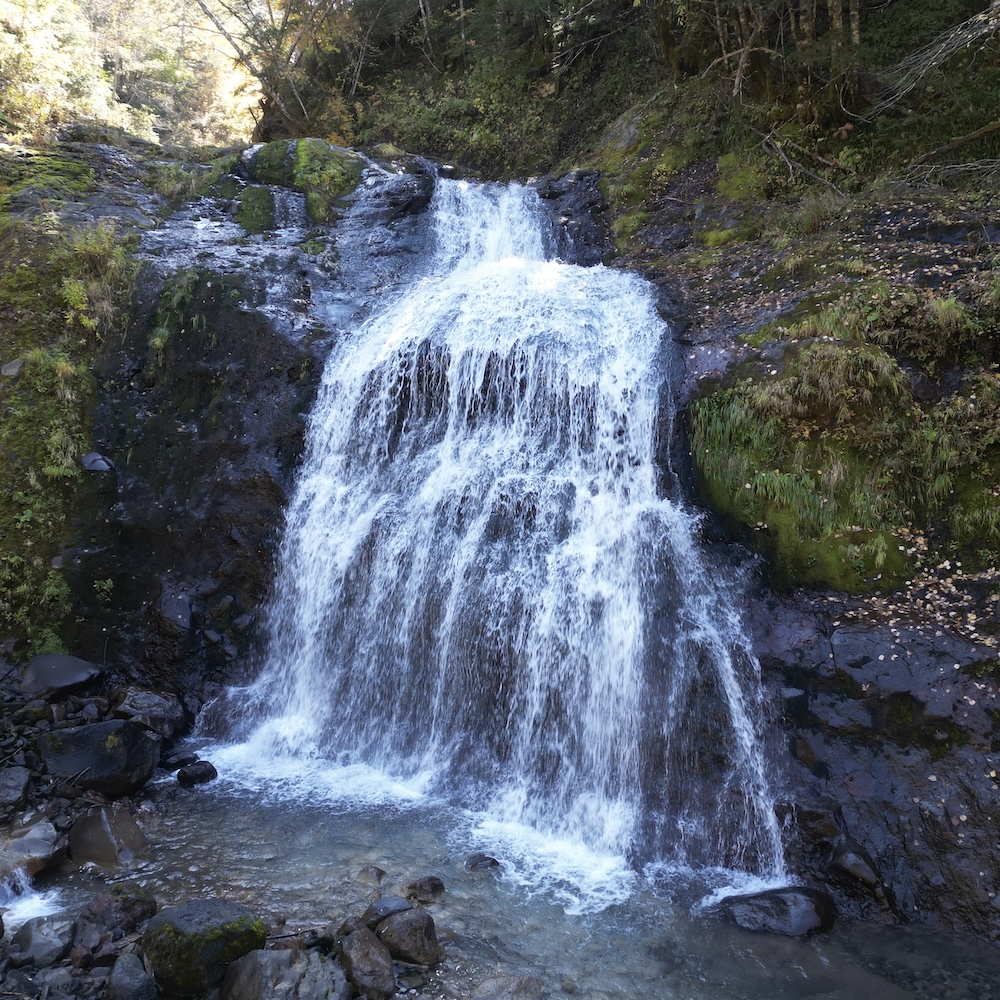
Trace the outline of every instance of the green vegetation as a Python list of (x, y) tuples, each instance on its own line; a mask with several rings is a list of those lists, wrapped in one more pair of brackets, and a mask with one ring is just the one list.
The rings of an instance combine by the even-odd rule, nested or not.
[[(774, 556), (779, 579), (854, 591), (898, 583), (913, 571), (913, 531), (930, 531), (941, 545), (961, 553), (973, 564), (988, 565), (1000, 560), (1000, 375), (992, 359), (1000, 341), (1000, 318), (989, 292), (966, 306), (953, 296), (879, 282), (783, 331), (792, 340), (779, 361), (737, 375), (732, 384), (709, 393), (692, 403), (691, 418), (694, 460), (708, 501), (729, 519), (753, 531), (762, 547)], [(954, 369), (956, 360), (966, 362), (958, 387), (931, 400), (916, 400), (902, 357), (931, 374)], [(985, 287), (992, 290), (996, 277), (985, 277)]]
[(32, 223), (10, 218), (0, 220), (0, 322), (5, 332), (0, 364), (10, 373), (0, 376), (0, 569), (0, 635), (24, 636), (32, 653), (60, 647), (59, 631), (71, 614), (69, 591), (60, 569), (60, 553), (67, 542), (81, 474), (79, 458), (90, 448), (89, 420), (96, 388), (88, 367), (94, 352), (115, 328), (128, 301), (132, 266), (115, 227), (109, 222), (84, 230), (65, 230), (52, 214), (41, 214)]
[[(337, 200), (352, 191), (360, 181), (364, 160), (352, 151), (340, 148), (322, 140), (306, 138), (293, 141), (276, 141), (266, 145), (256, 153), (251, 163), (253, 178), (263, 184), (279, 184), (305, 193), (307, 211), (315, 222), (326, 222), (332, 218)], [(252, 211), (248, 206), (247, 215), (252, 215)]]

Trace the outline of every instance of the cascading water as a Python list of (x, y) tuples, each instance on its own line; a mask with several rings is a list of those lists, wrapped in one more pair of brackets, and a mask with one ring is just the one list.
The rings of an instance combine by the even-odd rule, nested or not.
[(760, 684), (727, 584), (697, 545), (698, 520), (680, 501), (658, 493), (657, 428), (663, 425), (660, 385), (669, 379), (666, 330), (641, 279), (602, 267), (581, 268), (553, 260), (545, 213), (531, 189), (439, 181), (431, 204), (435, 245), (416, 276), (334, 347), (308, 430), (308, 449), (288, 514), (260, 679), (234, 699), (243, 703), (242, 732), (255, 756), (326, 759), (369, 782), (379, 773), (412, 790), (444, 799), (481, 817), (483, 835), (524, 845), (534, 837), (581, 845), (596, 855), (697, 867), (724, 866), (781, 877), (781, 839), (753, 725)]

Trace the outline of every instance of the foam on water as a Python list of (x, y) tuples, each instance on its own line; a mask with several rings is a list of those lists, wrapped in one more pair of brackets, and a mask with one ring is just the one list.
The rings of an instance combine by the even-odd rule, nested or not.
[(699, 547), (699, 518), (660, 488), (671, 407), (660, 391), (671, 380), (669, 338), (647, 285), (635, 276), (601, 267), (583, 269), (550, 258), (553, 241), (545, 214), (531, 189), (442, 182), (432, 201), (433, 245), (411, 278), (333, 348), (308, 428), (307, 452), (288, 511), (262, 669), (253, 685), (230, 693), (244, 747), (224, 752), (232, 773), (251, 785), (278, 775), (288, 793), (364, 801), (425, 796), (447, 804), (509, 859), (512, 877), (551, 886), (574, 909), (604, 905), (630, 890), (637, 860), (664, 859), (689, 868), (720, 866), (781, 877), (781, 839), (755, 729), (760, 676), (739, 622), (737, 589)]

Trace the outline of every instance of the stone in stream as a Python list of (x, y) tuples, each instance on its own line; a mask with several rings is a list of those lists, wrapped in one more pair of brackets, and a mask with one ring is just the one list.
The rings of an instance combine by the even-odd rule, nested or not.
[(82, 922), (91, 924), (101, 931), (121, 932), (121, 934), (130, 934), (144, 921), (154, 916), (157, 910), (156, 900), (148, 890), (133, 883), (123, 882), (115, 885), (94, 898), (81, 915)]
[(198, 784), (203, 784), (215, 779), (218, 775), (216, 768), (210, 762), (203, 760), (197, 760), (192, 763), (181, 767), (177, 772), (177, 780), (183, 787), (192, 787)]
[(142, 939), (142, 945), (158, 985), (167, 998), (185, 998), (202, 996), (222, 981), (228, 965), (252, 951), (262, 949), (266, 940), (266, 930), (262, 919), (246, 907), (224, 899), (193, 900), (164, 910), (150, 920)]
[(359, 924), (367, 927), (372, 930), (382, 921), (391, 915), (412, 909), (414, 904), (398, 895), (386, 895), (372, 903), (361, 916)]
[(402, 893), (407, 899), (420, 903), (433, 903), (440, 899), (445, 890), (444, 882), (437, 876), (426, 876), (407, 884), (403, 888)]
[(51, 775), (62, 778), (72, 778), (76, 787), (95, 790), (113, 799), (135, 792), (148, 781), (158, 761), (160, 752), (160, 738), (144, 727), (130, 721), (114, 720), (107, 722), (46, 733), (36, 740), (36, 748)]
[(419, 908), (415, 908), (393, 914), (379, 923), (376, 928), (377, 937), (388, 949), (394, 959), (418, 965), (432, 966), (442, 962), (446, 954), (438, 941), (434, 921), (427, 912)]
[(137, 855), (143, 854), (147, 846), (146, 838), (131, 815), (125, 810), (106, 806), (92, 809), (75, 822), (69, 833), (70, 854), (76, 864), (91, 862), (106, 868), (113, 868), (119, 865), (131, 863)]
[(498, 975), (483, 981), (474, 988), (470, 996), (470, 1000), (539, 1000), (545, 993), (544, 983), (540, 978), (530, 976)]
[(484, 853), (477, 852), (469, 856), (466, 860), (465, 865), (465, 869), (470, 872), (481, 872), (499, 869), (502, 865), (497, 859)]
[(724, 898), (719, 905), (720, 910), (738, 926), (745, 930), (795, 936), (802, 936), (830, 930), (834, 924), (836, 911), (832, 898), (826, 893), (819, 890), (801, 887), (789, 887)]
[(318, 997), (327, 1000), (350, 1000), (352, 993), (343, 967), (335, 960), (315, 950), (303, 951), (292, 949), (276, 950), (257, 950), (246, 955), (230, 965), (226, 973), (221, 992), (221, 1000), (313, 1000)]
[(368, 1000), (388, 1000), (396, 994), (396, 987), (391, 954), (386, 946), (367, 927), (361, 927), (346, 936), (341, 943), (341, 957), (347, 977), (358, 992)]
[(34, 813), (10, 829), (0, 842), (0, 881), (7, 880), (18, 868), (31, 876), (60, 860), (65, 852), (65, 841), (53, 824), (40, 813)]

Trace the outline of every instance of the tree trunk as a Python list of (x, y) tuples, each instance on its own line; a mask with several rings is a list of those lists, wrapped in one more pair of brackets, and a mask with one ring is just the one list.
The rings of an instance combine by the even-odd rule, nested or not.
[(842, 53), (844, 37), (843, 0), (828, 0), (828, 7), (830, 30), (830, 71), (831, 79), (837, 76), (843, 68), (843, 60)]

